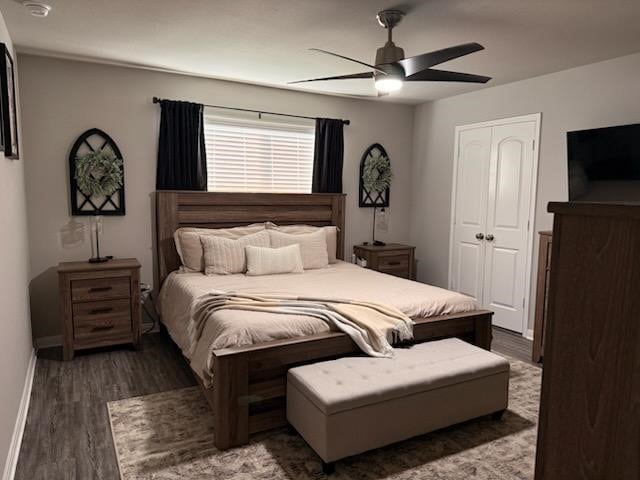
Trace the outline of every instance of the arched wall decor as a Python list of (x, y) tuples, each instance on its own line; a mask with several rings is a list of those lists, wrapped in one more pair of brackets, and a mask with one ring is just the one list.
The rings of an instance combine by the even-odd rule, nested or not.
[(98, 197), (87, 195), (78, 189), (75, 174), (76, 158), (85, 154), (110, 149), (117, 158), (123, 159), (121, 152), (114, 140), (105, 132), (97, 128), (92, 128), (79, 136), (71, 149), (69, 156), (69, 170), (71, 213), (75, 216), (103, 215), (116, 216), (125, 214), (124, 170), (122, 174), (122, 187), (110, 195)]
[(387, 159), (389, 159), (388, 155), (383, 146), (377, 143), (374, 143), (365, 150), (360, 162), (359, 189), (359, 206), (373, 208), (377, 207), (384, 208), (389, 207), (390, 193), (390, 187), (381, 192), (370, 192), (364, 187), (363, 176), (365, 165), (368, 158), (372, 158), (376, 156), (382, 156)]

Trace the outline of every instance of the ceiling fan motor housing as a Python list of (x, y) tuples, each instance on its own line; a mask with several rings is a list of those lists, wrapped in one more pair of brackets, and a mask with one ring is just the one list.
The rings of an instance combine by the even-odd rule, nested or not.
[(382, 47), (377, 49), (375, 64), (376, 66), (380, 66), (388, 64), (392, 64), (396, 62), (405, 58), (404, 51), (402, 48), (398, 47), (392, 42), (388, 42)]

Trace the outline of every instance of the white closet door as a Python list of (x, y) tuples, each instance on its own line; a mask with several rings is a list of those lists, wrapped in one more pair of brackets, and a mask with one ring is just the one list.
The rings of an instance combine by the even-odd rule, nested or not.
[(536, 122), (530, 121), (492, 127), (491, 154), (488, 189), (487, 216), (485, 235), (485, 257), (482, 305), (486, 308), (494, 311), (493, 323), (498, 326), (519, 332), (523, 332), (523, 327), (528, 247), (528, 227), (534, 169), (534, 142), (536, 131)]
[(489, 180), (491, 136), (491, 127), (463, 130), (458, 135), (458, 146), (457, 178), (454, 220), (453, 242), (452, 289), (472, 297), (482, 303), (482, 286), (485, 242), (481, 238), (485, 230), (487, 210), (487, 185)]

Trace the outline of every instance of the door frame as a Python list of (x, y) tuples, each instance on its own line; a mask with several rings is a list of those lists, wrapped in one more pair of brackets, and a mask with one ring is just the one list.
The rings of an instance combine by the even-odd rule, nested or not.
[(531, 278), (534, 252), (535, 234), (535, 222), (539, 165), (539, 154), (542, 112), (530, 114), (504, 118), (457, 126), (455, 127), (454, 138), (453, 179), (451, 198), (449, 251), (448, 288), (452, 290), (453, 274), (454, 234), (457, 192), (459, 146), (459, 134), (466, 130), (535, 121), (534, 135), (532, 184), (529, 211), (525, 275), (525, 292), (521, 333), (522, 337), (527, 337), (528, 328), (531, 291)]

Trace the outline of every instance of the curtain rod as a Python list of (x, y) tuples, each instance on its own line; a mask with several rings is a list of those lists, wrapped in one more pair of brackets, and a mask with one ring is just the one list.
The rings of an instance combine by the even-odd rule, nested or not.
[[(316, 120), (318, 117), (313, 117), (298, 115), (273, 112), (262, 110), (256, 110), (240, 108), (231, 107), (218, 105), (212, 105), (204, 104), (205, 107), (215, 108), (222, 109), (247, 112), (262, 114), (266, 114), (270, 115), (290, 117), (296, 118), (300, 118), (312, 120)], [(155, 104), (159, 103), (163, 100), (168, 100), (153, 96), (153, 103)], [(344, 125), (350, 125), (350, 120), (341, 120)]]

